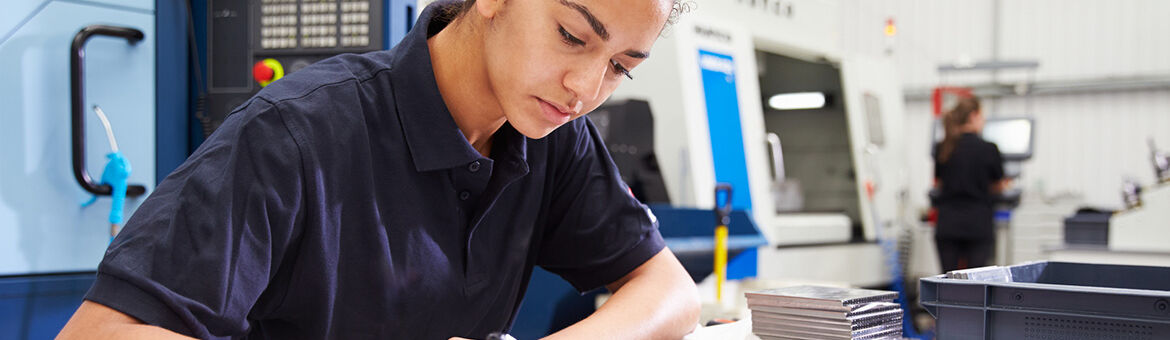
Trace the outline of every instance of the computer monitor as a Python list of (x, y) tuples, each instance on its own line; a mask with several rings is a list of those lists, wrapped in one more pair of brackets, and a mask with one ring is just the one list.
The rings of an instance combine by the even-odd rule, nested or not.
[(984, 139), (997, 145), (998, 149), (1006, 160), (1025, 160), (1031, 158), (1033, 150), (1032, 144), (1033, 138), (1033, 120), (1030, 118), (998, 118), (996, 119), (988, 119), (984, 127), (982, 135)]
[[(1011, 117), (1009, 118), (988, 118), (985, 123), (982, 136), (986, 140), (996, 145), (1006, 161), (1023, 161), (1031, 158), (1033, 153), (1034, 127), (1034, 119), (1026, 117)], [(933, 140), (936, 144), (944, 138), (944, 131), (940, 121), (936, 120), (932, 132)]]

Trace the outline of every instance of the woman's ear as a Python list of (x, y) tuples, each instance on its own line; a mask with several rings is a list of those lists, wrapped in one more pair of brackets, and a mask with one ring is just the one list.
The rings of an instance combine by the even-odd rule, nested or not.
[(475, 5), (475, 11), (485, 19), (489, 20), (493, 19), (497, 15), (498, 15), (501, 9), (504, 4), (505, 0), (476, 0)]

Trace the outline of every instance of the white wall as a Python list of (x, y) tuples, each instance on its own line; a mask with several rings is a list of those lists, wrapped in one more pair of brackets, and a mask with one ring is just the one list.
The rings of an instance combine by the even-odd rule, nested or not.
[[(1073, 0), (1000, 1), (997, 7), (995, 0), (890, 0), (884, 1), (842, 0), (843, 50), (847, 54), (890, 54), (897, 62), (898, 74), (910, 92), (944, 84), (953, 85), (985, 84), (992, 79), (988, 74), (950, 75), (940, 79), (936, 66), (966, 57), (975, 60), (989, 59), (997, 53), (1001, 59), (1032, 59), (1041, 62), (1034, 79), (1047, 83), (1115, 78), (1149, 77), (1166, 80), (1170, 74), (1170, 1), (1150, 0), (1103, 1)], [(1121, 179), (1130, 176), (1147, 185), (1154, 181), (1146, 138), (1152, 136), (1163, 150), (1170, 150), (1170, 88), (1136, 91), (1102, 91), (1084, 94), (1035, 95), (1027, 99), (1013, 96), (984, 101), (990, 116), (1032, 115), (1037, 121), (1034, 158), (1024, 166), (1020, 184), (1030, 193), (1080, 193), (1087, 204), (1119, 208)], [(923, 206), (933, 167), (929, 154), (930, 102), (912, 99), (906, 104), (912, 199)], [(894, 19), (899, 31), (893, 40), (887, 40), (882, 31), (888, 17)], [(1013, 81), (1025, 76), (1019, 72), (1000, 73), (999, 81)], [(998, 21), (998, 34), (992, 25)]]
[[(936, 66), (942, 61), (953, 61), (963, 56), (978, 60), (991, 58), (992, 32), (986, 25), (990, 22), (992, 4), (991, 0), (934, 0), (926, 1), (904, 0), (843, 0), (843, 48), (846, 54), (862, 54), (873, 55), (884, 54), (888, 42), (884, 34), (886, 19), (893, 18), (898, 30), (893, 42), (892, 56), (898, 64), (899, 77), (904, 84), (934, 86), (937, 82)], [(978, 77), (984, 81), (988, 77)]]
[[(842, 0), (843, 49), (846, 53), (883, 54), (887, 43), (882, 31), (887, 18), (894, 18), (899, 33), (893, 40), (893, 55), (899, 63), (900, 78), (910, 87), (935, 86), (941, 81), (935, 67), (941, 63), (951, 63), (965, 56), (975, 60), (989, 59), (993, 56), (997, 36), (1000, 59), (1033, 59), (1041, 61), (1037, 80), (1054, 80), (1143, 75), (1170, 75), (1170, 1), (1160, 0), (1091, 1), (1087, 0), (1045, 0), (1019, 1), (1001, 0), (997, 12), (994, 0), (882, 0)], [(989, 77), (947, 77), (947, 82), (960, 82), (969, 78), (986, 81)], [(999, 22), (998, 36), (993, 26)]]
[(1085, 78), (1089, 77), (1170, 74), (1170, 1), (1156, 0), (1093, 1), (1077, 0), (1010, 1), (1002, 1), (1000, 45), (1002, 56), (1007, 58), (1022, 57), (1038, 58), (1043, 62), (1038, 74), (1040, 79)]

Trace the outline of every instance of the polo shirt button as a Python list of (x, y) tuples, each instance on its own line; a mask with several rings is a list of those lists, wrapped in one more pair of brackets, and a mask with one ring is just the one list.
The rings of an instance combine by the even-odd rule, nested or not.
[(468, 167), (468, 170), (473, 173), (478, 171), (480, 169), (481, 165), (480, 161), (475, 161), (471, 163), (470, 163)]
[(462, 191), (461, 193), (460, 191), (459, 198), (461, 200), (466, 200), (470, 197), (470, 193), (467, 191)]

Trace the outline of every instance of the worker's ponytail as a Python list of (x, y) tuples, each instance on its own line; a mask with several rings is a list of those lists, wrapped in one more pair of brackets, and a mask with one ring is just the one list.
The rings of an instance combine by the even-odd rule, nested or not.
[(944, 113), (941, 117), (945, 133), (945, 137), (939, 146), (937, 161), (939, 163), (945, 163), (949, 160), (953, 153), (961, 133), (961, 127), (967, 124), (974, 113), (980, 111), (980, 102), (978, 97), (970, 96), (961, 98), (954, 108)]

